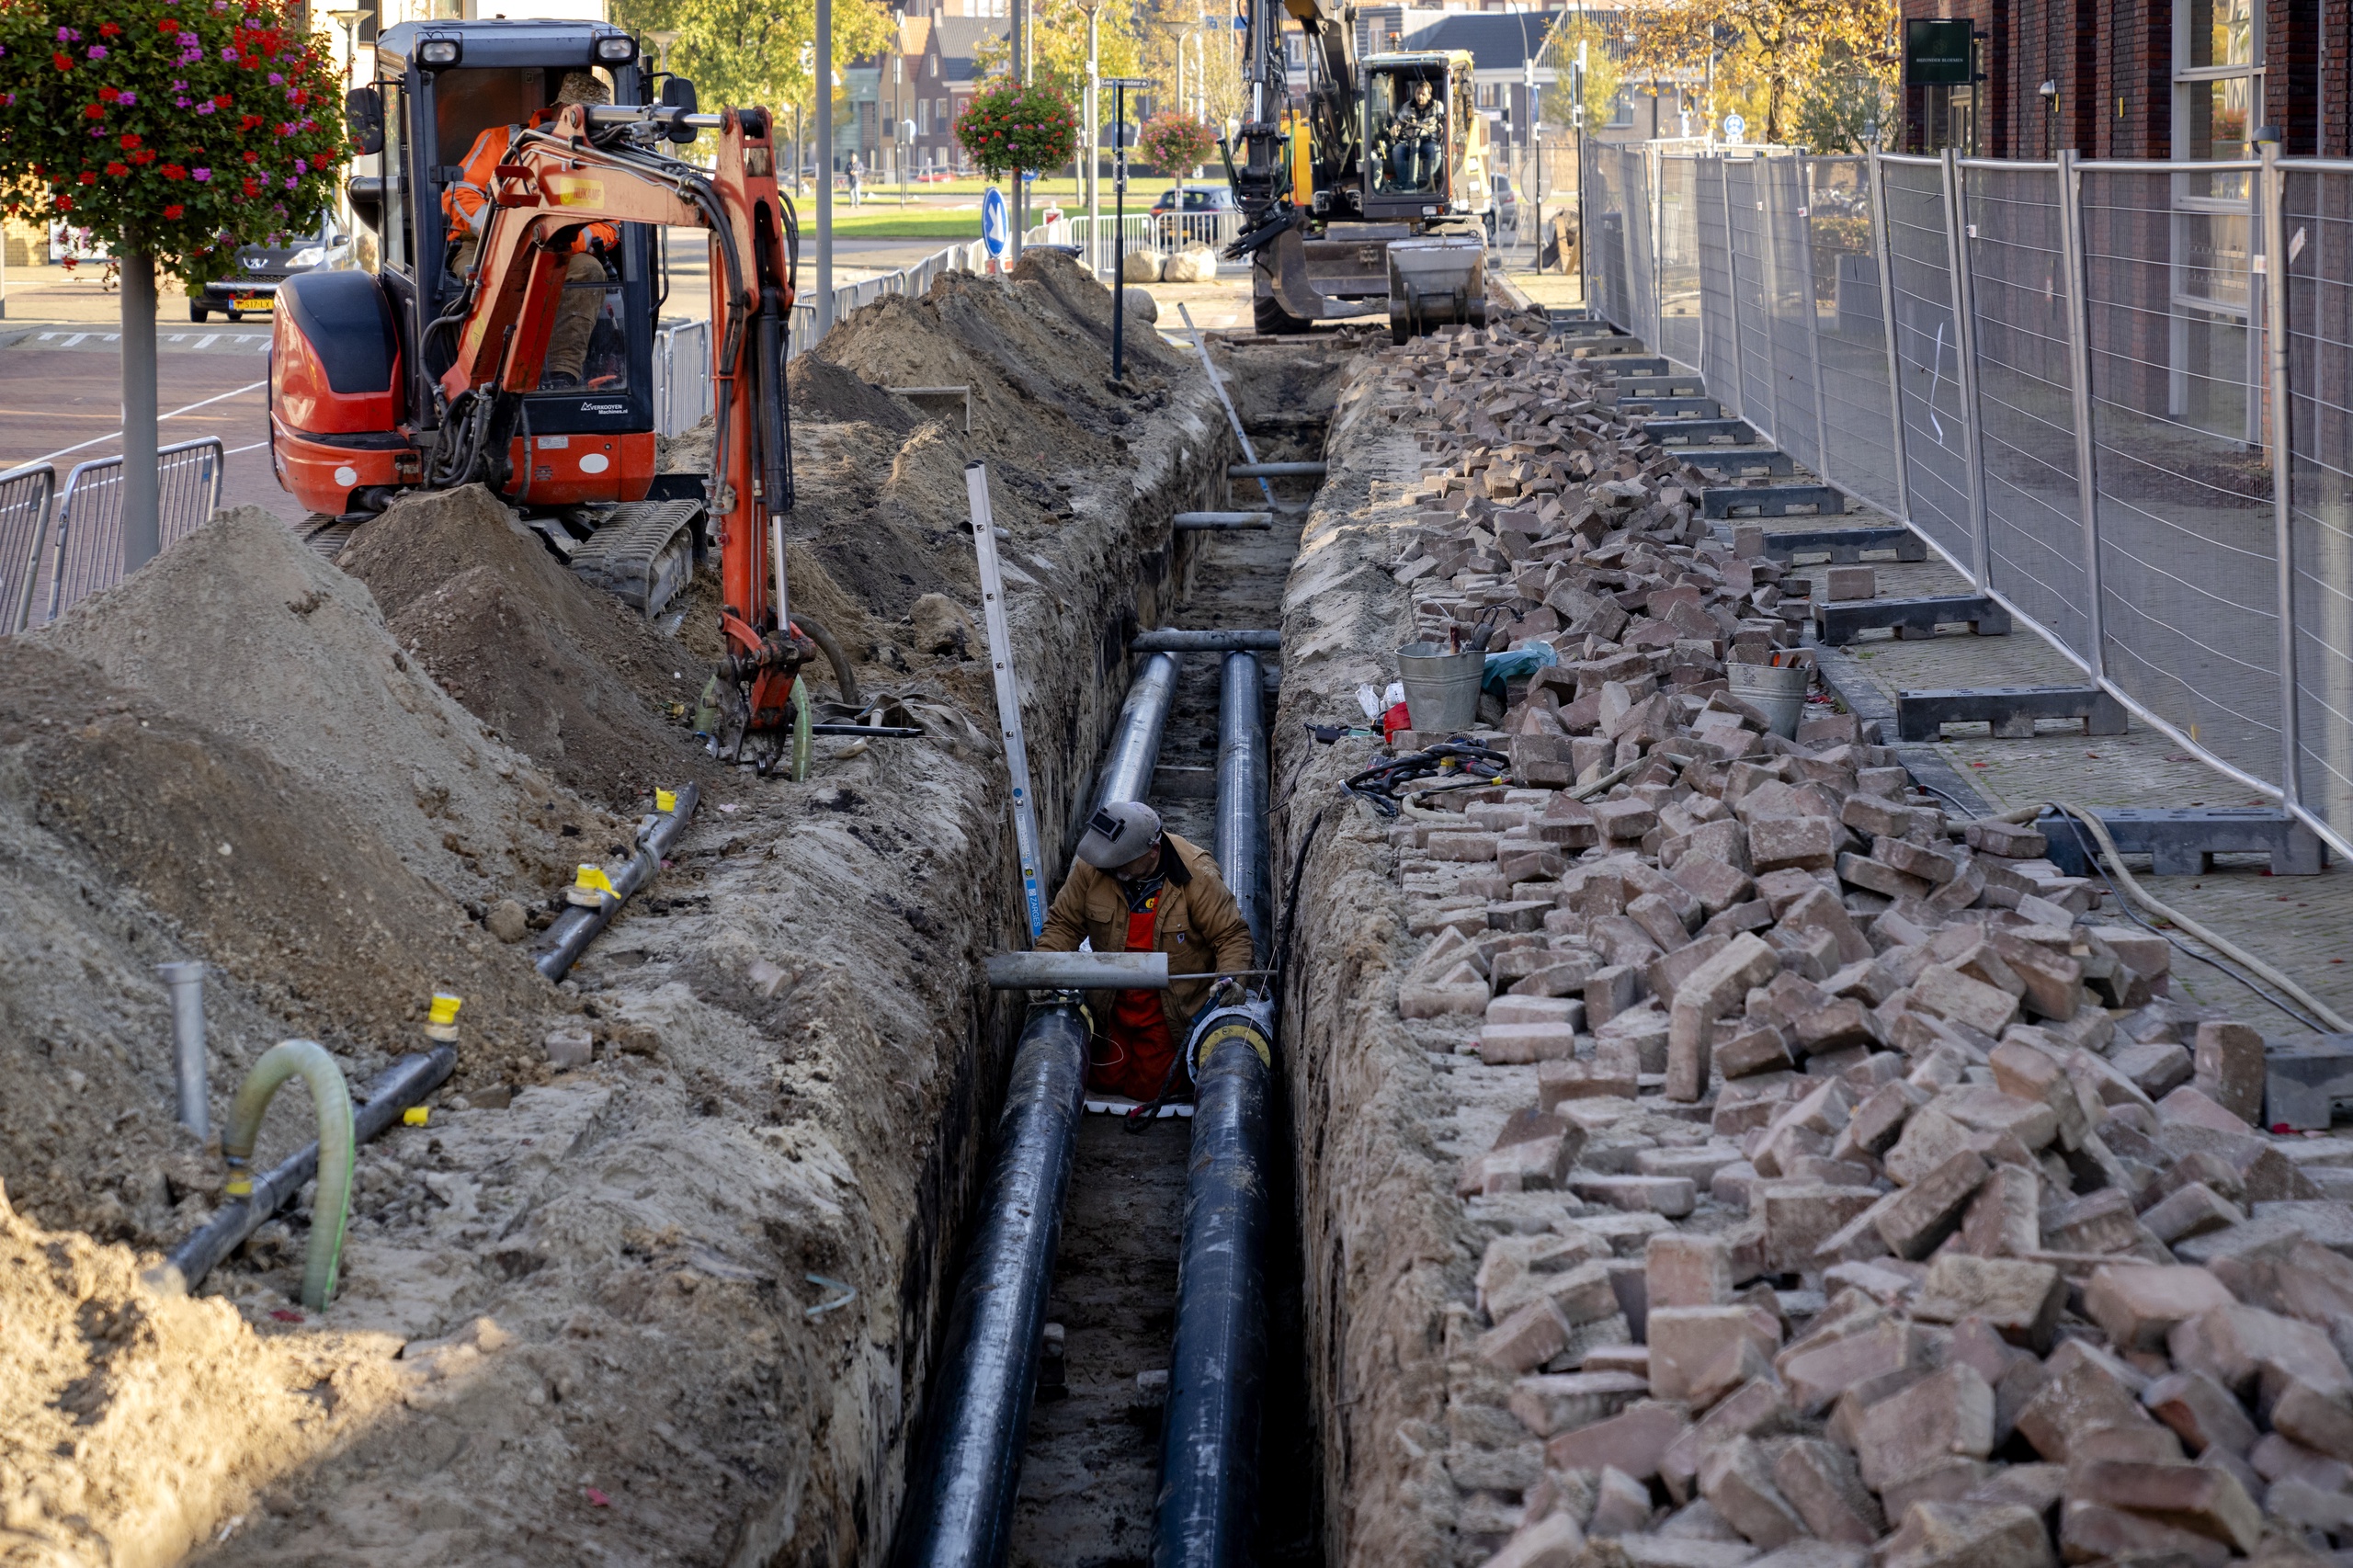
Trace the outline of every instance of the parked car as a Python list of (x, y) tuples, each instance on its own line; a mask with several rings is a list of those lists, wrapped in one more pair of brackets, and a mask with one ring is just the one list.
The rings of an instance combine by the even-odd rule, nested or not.
[(1214, 244), (1222, 242), (1221, 226), (1231, 224), (1238, 209), (1230, 185), (1183, 185), (1166, 189), (1151, 209), (1156, 237), (1164, 247), (1179, 244)]
[(237, 271), (208, 283), (188, 300), (191, 322), (206, 323), (213, 310), (222, 311), (230, 322), (241, 322), (247, 312), (273, 310), (278, 289), (287, 278), (315, 269), (347, 267), (352, 265), (350, 235), (336, 232), (330, 223), (314, 235), (280, 247), (248, 244), (239, 247)]
[(1488, 240), (1491, 245), (1498, 243), (1501, 234), (1508, 231), (1516, 241), (1518, 233), (1521, 201), (1516, 187), (1509, 175), (1495, 171), (1491, 176), (1491, 208), (1484, 220)]

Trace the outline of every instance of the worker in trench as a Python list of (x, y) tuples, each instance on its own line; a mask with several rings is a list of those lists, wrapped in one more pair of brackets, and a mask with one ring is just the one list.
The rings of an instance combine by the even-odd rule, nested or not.
[(1051, 906), (1038, 949), (1046, 951), (1076, 951), (1084, 938), (1095, 952), (1157, 950), (1167, 954), (1172, 983), (1168, 990), (1090, 991), (1087, 1000), (1094, 1025), (1086, 1086), (1094, 1092), (1142, 1101), (1189, 1097), (1189, 1085), (1178, 1054), (1204, 1005), (1240, 1000), (1242, 986), (1233, 977), (1254, 968), (1253, 937), (1211, 854), (1165, 829), (1157, 813), (1145, 804), (1129, 801), (1107, 804), (1095, 812), (1076, 848), (1076, 864)]
[[(602, 255), (618, 250), (619, 235), (614, 224), (600, 222), (585, 226), (574, 238), (566, 265), (565, 282), (546, 350), (540, 386), (543, 390), (571, 389), (582, 385), (596, 320), (604, 303), (608, 278)], [(477, 135), (461, 165), (460, 177), (445, 187), (442, 204), (452, 250), (449, 272), (455, 278), (473, 272), (491, 209), (490, 180), (522, 127), (507, 125), (488, 127)], [(569, 70), (562, 77), (555, 104), (533, 113), (528, 124), (535, 130), (553, 119), (562, 106), (611, 104), (610, 88), (590, 70)]]

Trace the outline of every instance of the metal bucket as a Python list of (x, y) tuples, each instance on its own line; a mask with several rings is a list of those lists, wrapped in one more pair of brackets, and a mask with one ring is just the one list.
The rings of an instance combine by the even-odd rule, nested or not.
[(1418, 641), (1398, 650), (1399, 670), (1412, 727), (1420, 735), (1440, 735), (1472, 727), (1476, 722), (1478, 698), (1483, 675), (1484, 654), (1476, 651), (1449, 653), (1438, 643)]
[(1786, 739), (1793, 739), (1811, 681), (1812, 668), (1803, 663), (1784, 666), (1731, 662), (1726, 667), (1730, 693), (1763, 711), (1774, 733)]

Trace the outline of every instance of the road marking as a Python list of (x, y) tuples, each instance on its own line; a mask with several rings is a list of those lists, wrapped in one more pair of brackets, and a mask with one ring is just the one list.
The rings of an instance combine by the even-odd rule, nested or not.
[[(159, 422), (203, 408), (214, 403), (257, 391), (268, 385), (266, 379), (158, 415)], [(66, 455), (120, 437), (122, 431), (119, 430), (108, 435), (90, 439), (30, 460), (34, 464), (48, 463)]]
[(196, 347), (200, 349), (209, 347), (213, 344), (218, 341), (221, 335), (217, 334), (208, 334), (199, 339)]
[(87, 333), (77, 333), (66, 338), (61, 347), (72, 347), (79, 344), (91, 335)]
[(270, 444), (268, 440), (264, 440), (235, 449), (230, 449), (222, 455), (236, 455), (266, 448)]

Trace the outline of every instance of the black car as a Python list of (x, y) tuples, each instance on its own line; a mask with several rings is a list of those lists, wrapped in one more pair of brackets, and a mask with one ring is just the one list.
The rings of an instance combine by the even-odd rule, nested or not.
[(1183, 185), (1166, 190), (1150, 209), (1159, 238), (1164, 244), (1221, 244), (1225, 237), (1217, 227), (1222, 221), (1230, 222), (1238, 209), (1230, 185)]
[(328, 226), (317, 234), (280, 247), (249, 244), (239, 247), (237, 271), (207, 284), (188, 302), (191, 322), (206, 323), (213, 310), (221, 310), (232, 323), (241, 321), (247, 311), (271, 311), (278, 286), (285, 278), (310, 270), (350, 266), (350, 236)]

